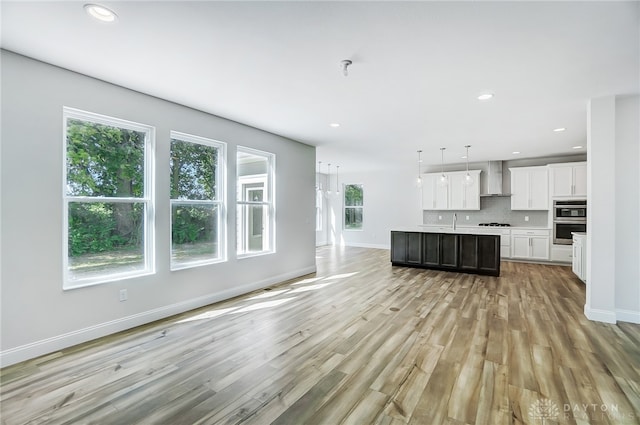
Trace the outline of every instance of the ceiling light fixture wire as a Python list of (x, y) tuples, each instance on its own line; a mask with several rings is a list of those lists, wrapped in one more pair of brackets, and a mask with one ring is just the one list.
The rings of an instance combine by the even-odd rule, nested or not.
[(416, 185), (419, 189), (422, 185), (421, 171), (421, 167), (420, 165), (422, 161), (421, 158), (421, 154), (422, 150), (418, 150), (418, 173), (416, 181)]
[(469, 170), (469, 149), (472, 145), (465, 145), (466, 151), (466, 174), (464, 180), (464, 184), (468, 186), (472, 184), (473, 183), (473, 179), (470, 175)]
[(328, 178), (327, 184), (327, 188), (326, 195), (328, 196), (332, 194), (330, 180), (330, 171), (331, 163), (328, 163), (327, 170), (327, 180)]
[(438, 183), (442, 186), (446, 186), (448, 183), (448, 179), (444, 172), (444, 151), (446, 150), (445, 146), (440, 148), (441, 152), (441, 175), (438, 181)]

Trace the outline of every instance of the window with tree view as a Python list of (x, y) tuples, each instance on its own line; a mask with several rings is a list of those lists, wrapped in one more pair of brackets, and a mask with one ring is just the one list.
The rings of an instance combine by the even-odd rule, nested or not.
[(177, 269), (224, 260), (223, 226), (224, 222), (224, 168), (225, 144), (208, 139), (175, 132), (171, 132), (170, 172), (171, 190), (171, 233), (172, 237), (171, 254), (171, 269)]
[(347, 184), (344, 188), (344, 228), (347, 230), (361, 230), (363, 223), (363, 186), (359, 184)]
[(273, 179), (275, 163), (275, 155), (247, 148), (238, 147), (237, 154), (237, 255), (244, 256), (274, 252), (275, 227), (274, 222), (274, 186)]
[(145, 274), (153, 273), (153, 210), (149, 168), (153, 141), (153, 128), (143, 125), (68, 108), (64, 108), (66, 152), (65, 153), (66, 169), (64, 186), (65, 222), (65, 289)]

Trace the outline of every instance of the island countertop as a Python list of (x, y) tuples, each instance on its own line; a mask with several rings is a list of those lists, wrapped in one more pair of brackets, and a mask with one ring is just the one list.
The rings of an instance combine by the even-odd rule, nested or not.
[(392, 228), (391, 231), (406, 232), (431, 233), (461, 234), (494, 235), (502, 235), (501, 229), (511, 229), (508, 227), (458, 227), (454, 230), (450, 225), (449, 227), (443, 226), (419, 226), (413, 226)]

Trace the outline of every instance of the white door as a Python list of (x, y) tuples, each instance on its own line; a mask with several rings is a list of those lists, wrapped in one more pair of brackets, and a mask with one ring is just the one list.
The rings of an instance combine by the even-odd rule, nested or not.
[(436, 176), (432, 174), (424, 174), (422, 180), (422, 206), (423, 210), (434, 210), (436, 207)]
[(534, 259), (547, 260), (549, 259), (549, 237), (544, 237), (532, 236), (530, 239), (531, 250), (530, 251), (530, 258)]
[(480, 194), (479, 185), (480, 174), (474, 175), (474, 180), (472, 184), (464, 186), (465, 198), (464, 205), (465, 203), (465, 209), (480, 210)]
[(518, 210), (529, 209), (529, 173), (525, 170), (511, 169), (511, 210)]
[(440, 179), (440, 175), (436, 175), (436, 182), (435, 188), (436, 196), (435, 201), (436, 209), (440, 210), (444, 210), (448, 209), (449, 201), (449, 184), (441, 184)]
[(582, 279), (582, 252), (580, 244), (574, 240), (573, 245), (572, 272)]
[(463, 182), (464, 180), (464, 175), (460, 174), (449, 174), (449, 198), (450, 200), (449, 205), (449, 209), (460, 210), (465, 208), (465, 190), (464, 192), (465, 187)]
[(577, 197), (587, 197), (587, 168), (585, 163), (581, 165), (577, 165), (573, 167), (573, 188), (574, 190), (573, 195)]
[(528, 236), (513, 235), (511, 242), (511, 253), (513, 258), (529, 258), (530, 252), (530, 237)]
[(551, 168), (553, 175), (552, 192), (552, 196), (559, 197), (564, 197), (571, 196), (572, 194), (573, 167), (569, 166), (565, 166), (561, 167), (553, 167)]
[(548, 171), (546, 167), (543, 167), (535, 169), (529, 169), (530, 175), (529, 174), (530, 183), (530, 208), (536, 210), (548, 210), (549, 199), (548, 190)]

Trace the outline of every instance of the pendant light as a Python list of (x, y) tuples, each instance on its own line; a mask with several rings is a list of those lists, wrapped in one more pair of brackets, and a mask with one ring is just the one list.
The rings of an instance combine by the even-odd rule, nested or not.
[(441, 186), (446, 186), (448, 183), (448, 177), (445, 175), (444, 170), (444, 151), (446, 150), (445, 146), (440, 148), (441, 152), (441, 175), (439, 179), (438, 180), (438, 184)]
[(421, 162), (422, 162), (421, 158), (421, 154), (422, 150), (419, 150), (417, 151), (418, 155), (418, 172), (416, 181), (416, 185), (418, 188), (422, 187), (421, 168)]
[(469, 173), (469, 149), (472, 145), (465, 145), (466, 151), (466, 174), (464, 180), (464, 185), (468, 186), (472, 185), (474, 181), (472, 176)]
[(336, 165), (336, 195), (338, 195), (340, 194), (339, 183), (339, 165)]
[(330, 171), (331, 163), (328, 163), (328, 167), (327, 176), (328, 179), (327, 184), (327, 188), (326, 195), (328, 196), (332, 194), (331, 190), (330, 177)]

